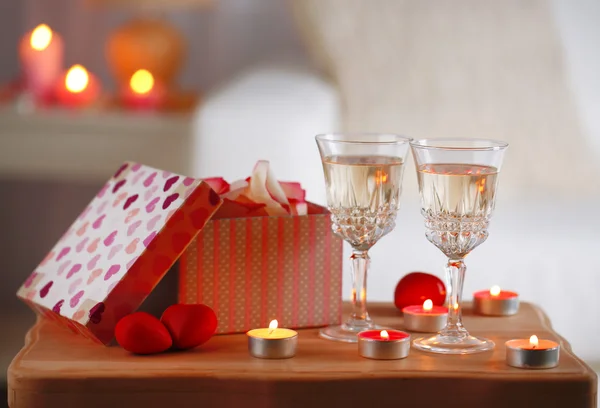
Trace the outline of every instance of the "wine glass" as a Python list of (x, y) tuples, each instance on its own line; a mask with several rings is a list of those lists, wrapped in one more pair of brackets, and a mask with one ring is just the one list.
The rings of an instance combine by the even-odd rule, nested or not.
[(357, 342), (357, 335), (360, 331), (380, 328), (372, 322), (366, 308), (366, 279), (370, 261), (368, 251), (379, 239), (393, 230), (398, 208), (405, 160), (408, 152), (410, 139), (390, 134), (323, 134), (315, 137), (321, 156), (325, 176), (328, 207), (331, 213), (332, 231), (351, 245), (352, 278), (353, 282), (351, 297), (353, 308), (349, 319), (341, 325), (327, 327), (321, 330), (320, 336), (327, 339), (348, 342)]
[(445, 268), (447, 277), (449, 310), (447, 324), (437, 335), (416, 339), (412, 344), (417, 348), (429, 352), (449, 354), (468, 354), (494, 349), (494, 343), (488, 339), (471, 336), (463, 326), (461, 301), (465, 271), (464, 258), (476, 247), (488, 238), (488, 225), (494, 208), (500, 168), (508, 144), (499, 141), (470, 139), (424, 139), (410, 142), (416, 166), (421, 200), (421, 212), (425, 219), (426, 238), (448, 257), (448, 262)]

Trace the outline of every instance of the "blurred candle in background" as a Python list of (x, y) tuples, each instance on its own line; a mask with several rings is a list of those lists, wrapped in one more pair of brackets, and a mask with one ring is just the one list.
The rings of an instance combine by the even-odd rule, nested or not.
[(166, 94), (164, 86), (160, 82), (156, 81), (151, 72), (145, 69), (138, 69), (132, 76), (128, 85), (122, 91), (122, 100), (124, 105), (129, 108), (139, 110), (154, 110), (160, 108), (164, 103)]
[(52, 95), (52, 91), (61, 73), (63, 61), (64, 48), (63, 39), (46, 24), (40, 24), (33, 30), (22, 38), (19, 45), (19, 56), (23, 72), (25, 84), (27, 91), (32, 94), (37, 102), (48, 102)]
[(83, 66), (76, 64), (67, 71), (62, 80), (58, 83), (56, 91), (56, 98), (59, 104), (69, 107), (85, 107), (90, 105), (96, 101), (99, 95), (100, 89), (99, 83), (95, 76), (87, 71)]

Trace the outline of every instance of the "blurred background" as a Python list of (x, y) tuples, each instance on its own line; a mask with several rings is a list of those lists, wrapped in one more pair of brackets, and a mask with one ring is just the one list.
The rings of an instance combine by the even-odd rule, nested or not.
[[(412, 137), (475, 137), (505, 140), (511, 144), (502, 170), (498, 201), (488, 241), (469, 256), (464, 296), (496, 284), (544, 307), (556, 330), (570, 341), (577, 354), (600, 371), (600, 352), (595, 342), (600, 335), (600, 180), (600, 3), (596, 0), (413, 1), (401, 0), (52, 0), (3, 0), (0, 4), (0, 265), (3, 275), (0, 290), (0, 322), (5, 330), (0, 342), (0, 389), (10, 360), (23, 344), (23, 336), (35, 316), (15, 298), (15, 291), (103, 183), (125, 159), (196, 177), (222, 176), (231, 181), (247, 177), (257, 159), (269, 159), (278, 178), (303, 182), (311, 201), (324, 204), (324, 185), (314, 134), (333, 131), (395, 132)], [(368, 299), (391, 301), (395, 284), (407, 272), (420, 270), (442, 275), (443, 255), (425, 240), (414, 173), (408, 166), (397, 228), (373, 248)], [(176, 275), (171, 272), (152, 299), (168, 303), (175, 300)], [(347, 276), (344, 293), (350, 293)]]

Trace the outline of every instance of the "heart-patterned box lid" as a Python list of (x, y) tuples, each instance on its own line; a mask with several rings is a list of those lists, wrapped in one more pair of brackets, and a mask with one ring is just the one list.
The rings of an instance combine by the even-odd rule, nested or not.
[(33, 308), (44, 315), (69, 326), (73, 330), (102, 343), (108, 343), (114, 337), (114, 327), (121, 317), (137, 309), (223, 202), (207, 184), (199, 180), (152, 168), (136, 163), (129, 162), (122, 165), (97, 194), (19, 289), (17, 295)]

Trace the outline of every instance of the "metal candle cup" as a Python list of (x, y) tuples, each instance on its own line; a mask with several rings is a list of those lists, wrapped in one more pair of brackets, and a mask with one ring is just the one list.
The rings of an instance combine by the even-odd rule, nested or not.
[(538, 340), (536, 336), (532, 336), (529, 340), (523, 339), (511, 340), (506, 342), (506, 363), (512, 367), (528, 369), (549, 369), (557, 366), (559, 362), (560, 346), (558, 343), (548, 340)]
[(519, 298), (517, 293), (508, 291), (502, 291), (499, 287), (495, 286), (488, 291), (481, 291), (474, 293), (474, 312), (481, 315), (494, 316), (508, 316), (516, 314), (518, 312), (519, 304)]
[(410, 348), (410, 334), (401, 331), (391, 330), (368, 330), (358, 333), (358, 348), (360, 356), (371, 359), (384, 360), (402, 359), (408, 356)]
[(298, 335), (297, 331), (281, 328), (277, 328), (277, 321), (273, 320), (268, 328), (254, 329), (247, 332), (248, 340), (248, 348), (249, 352), (253, 357), (265, 359), (284, 359), (294, 357), (296, 352)]
[(404, 316), (404, 325), (407, 330), (418, 332), (437, 332), (444, 328), (447, 321), (448, 309), (441, 306), (433, 306), (432, 302), (429, 299), (424, 302), (423, 306), (415, 305), (406, 307), (402, 309)]

